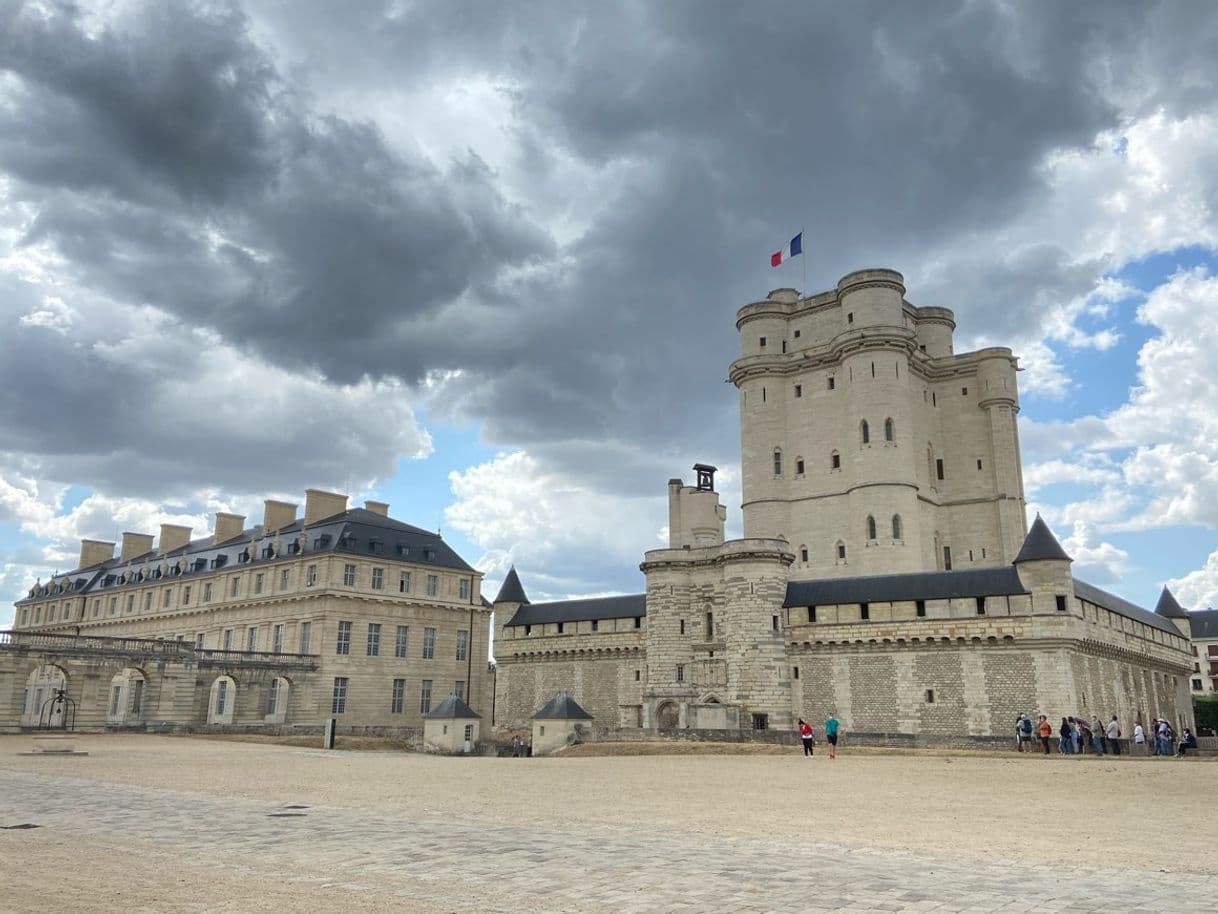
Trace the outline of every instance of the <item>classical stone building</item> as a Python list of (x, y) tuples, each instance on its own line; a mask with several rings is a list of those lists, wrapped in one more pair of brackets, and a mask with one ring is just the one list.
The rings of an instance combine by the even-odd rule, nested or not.
[(164, 524), (159, 537), (125, 532), (118, 557), (113, 543), (83, 541), (78, 567), (37, 586), (16, 605), (16, 629), (0, 640), (0, 726), (37, 726), (49, 697), (65, 688), (83, 724), (164, 728), (204, 726), (316, 725), (333, 716), (344, 731), (421, 731), (425, 715), (451, 693), (489, 716), (491, 691), (486, 658), (490, 610), (480, 596), (481, 577), (437, 535), (388, 517), (388, 505), (376, 502), (349, 509), (346, 496), (309, 489), (303, 518), (292, 504), (267, 500), (262, 523), (248, 528), (240, 515), (216, 514), (214, 535), (192, 541), (190, 529)]
[(497, 726), (520, 727), (547, 697), (564, 690), (590, 711), (600, 729), (751, 731), (792, 728), (797, 717), (820, 721), (833, 712), (854, 734), (904, 740), (1008, 737), (1018, 714), (1118, 716), (1127, 722), (1157, 716), (1191, 724), (1189, 632), (1177, 620), (1152, 613), (1072, 576), (1070, 559), (1041, 519), (1027, 528), (1017, 432), (1016, 360), (1008, 348), (954, 353), (952, 312), (908, 304), (901, 275), (885, 269), (848, 274), (832, 291), (802, 298), (792, 290), (778, 290), (737, 314), (743, 348), (730, 373), (741, 398), (744, 539), (724, 541), (725, 510), (713, 488), (714, 468), (696, 465), (697, 484), (669, 481), (669, 547), (644, 554), (645, 594), (532, 605), (513, 569), (496, 600)]

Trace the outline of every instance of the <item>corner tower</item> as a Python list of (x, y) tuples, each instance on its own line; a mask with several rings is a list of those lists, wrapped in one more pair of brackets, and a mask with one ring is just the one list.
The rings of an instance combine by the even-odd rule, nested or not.
[(1013, 559), (1025, 537), (1024, 500), (1015, 417), (1018, 407), (1015, 374), (1018, 363), (1008, 348), (954, 354), (954, 316), (950, 309), (910, 305), (901, 274), (889, 269), (866, 269), (845, 275), (832, 290), (802, 297), (793, 289), (780, 289), (737, 312), (742, 351), (729, 373), (740, 394), (744, 536), (786, 538), (794, 554), (793, 578), (857, 576), (1008, 564)]

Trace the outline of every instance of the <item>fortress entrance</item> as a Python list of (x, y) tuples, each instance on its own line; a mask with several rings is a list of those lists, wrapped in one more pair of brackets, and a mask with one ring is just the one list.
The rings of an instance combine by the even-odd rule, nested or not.
[(668, 732), (675, 731), (679, 725), (679, 709), (677, 704), (673, 702), (666, 702), (657, 708), (655, 720), (657, 729), (663, 732)]

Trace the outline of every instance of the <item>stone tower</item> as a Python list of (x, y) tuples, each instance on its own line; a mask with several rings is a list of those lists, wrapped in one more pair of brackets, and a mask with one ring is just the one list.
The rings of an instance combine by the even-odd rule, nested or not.
[(744, 529), (746, 537), (785, 537), (795, 555), (792, 577), (841, 577), (1009, 564), (1025, 538), (1024, 497), (1015, 417), (1018, 410), (1015, 357), (1004, 347), (955, 355), (952, 340), (955, 319), (949, 309), (909, 305), (900, 273), (882, 268), (848, 273), (833, 290), (802, 298), (792, 289), (774, 290), (765, 300), (742, 307), (736, 316), (743, 354), (731, 365), (730, 378), (740, 391)]

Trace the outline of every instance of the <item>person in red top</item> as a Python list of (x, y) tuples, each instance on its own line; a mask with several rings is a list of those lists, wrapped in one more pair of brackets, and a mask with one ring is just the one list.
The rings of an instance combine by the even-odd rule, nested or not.
[(798, 724), (800, 736), (803, 744), (804, 752), (805, 756), (813, 756), (813, 731), (810, 725), (802, 719), (799, 719)]
[(1049, 741), (1053, 731), (1052, 726), (1044, 715), (1040, 715), (1038, 726), (1038, 734), (1042, 745), (1043, 753), (1047, 755), (1050, 754)]

